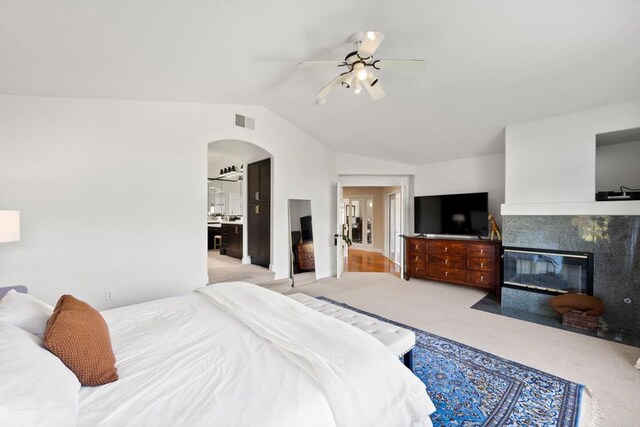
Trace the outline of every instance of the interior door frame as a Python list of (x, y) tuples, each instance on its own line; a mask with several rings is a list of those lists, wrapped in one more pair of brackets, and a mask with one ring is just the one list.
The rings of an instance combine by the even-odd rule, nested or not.
[[(395, 197), (396, 210), (400, 212), (396, 214), (400, 223), (400, 233), (402, 228), (402, 207), (403, 203), (402, 194), (402, 190), (389, 193), (387, 193), (385, 199), (385, 249), (385, 256), (395, 263), (399, 265), (400, 259), (400, 255), (402, 251), (402, 245), (400, 245), (398, 256), (398, 260), (396, 263), (396, 258), (391, 258), (391, 236), (392, 232), (391, 219), (391, 197)], [(400, 239), (400, 234), (398, 234), (395, 239)]]
[(337, 212), (336, 223), (336, 232), (334, 236), (336, 244), (336, 278), (339, 279), (341, 278), (344, 266), (344, 247), (345, 243), (342, 237), (344, 229), (344, 224), (345, 212), (343, 194), (343, 187), (340, 181), (337, 182), (336, 199), (336, 208)]
[[(401, 232), (404, 236), (413, 233), (413, 212), (414, 174), (400, 174), (378, 175), (370, 175), (342, 174), (338, 176), (338, 182), (343, 186), (357, 186), (364, 187), (387, 186), (400, 186), (402, 199), (401, 208)], [(401, 244), (400, 259), (400, 265), (403, 266), (405, 257), (404, 244)], [(401, 278), (404, 278), (404, 269), (401, 267)]]

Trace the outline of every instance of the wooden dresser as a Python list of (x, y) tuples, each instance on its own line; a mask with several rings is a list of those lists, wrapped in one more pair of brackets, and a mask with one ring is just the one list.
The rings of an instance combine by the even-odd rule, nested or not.
[(314, 249), (313, 242), (306, 242), (302, 243), (295, 244), (296, 256), (298, 261), (298, 265), (300, 270), (315, 270)]
[(436, 280), (478, 287), (498, 292), (501, 278), (501, 241), (480, 240), (443, 239), (405, 236), (405, 279), (408, 280), (413, 277)]

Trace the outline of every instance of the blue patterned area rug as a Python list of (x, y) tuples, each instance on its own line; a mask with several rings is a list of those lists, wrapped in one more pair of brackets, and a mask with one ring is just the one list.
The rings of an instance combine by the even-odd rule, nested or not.
[(526, 366), (501, 358), (466, 345), (401, 324), (324, 297), (319, 298), (395, 325), (415, 331), (416, 343), (414, 350), (414, 372), (423, 382), (437, 410), (431, 417), (434, 427), (457, 426), (492, 426), (577, 427), (583, 386)]

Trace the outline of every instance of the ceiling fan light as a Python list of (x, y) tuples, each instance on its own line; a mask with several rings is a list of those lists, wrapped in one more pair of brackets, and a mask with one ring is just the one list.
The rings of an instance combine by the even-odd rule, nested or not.
[(352, 86), (354, 79), (354, 75), (351, 71), (342, 75), (341, 84), (343, 87), (349, 88)]
[(371, 31), (369, 31), (366, 33), (366, 37), (371, 40), (375, 40), (376, 36), (375, 32)]
[(357, 72), (357, 76), (359, 80), (363, 81), (366, 79), (367, 79), (368, 74), (367, 70), (363, 67)]
[(356, 79), (354, 85), (354, 93), (356, 94), (360, 94), (362, 90), (362, 86), (360, 82), (360, 80)]

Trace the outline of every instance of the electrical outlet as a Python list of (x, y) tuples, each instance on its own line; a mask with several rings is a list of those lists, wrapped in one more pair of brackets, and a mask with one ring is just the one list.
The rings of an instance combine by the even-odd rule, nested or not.
[(112, 299), (112, 291), (110, 290), (106, 290), (105, 293), (105, 300), (108, 301)]

